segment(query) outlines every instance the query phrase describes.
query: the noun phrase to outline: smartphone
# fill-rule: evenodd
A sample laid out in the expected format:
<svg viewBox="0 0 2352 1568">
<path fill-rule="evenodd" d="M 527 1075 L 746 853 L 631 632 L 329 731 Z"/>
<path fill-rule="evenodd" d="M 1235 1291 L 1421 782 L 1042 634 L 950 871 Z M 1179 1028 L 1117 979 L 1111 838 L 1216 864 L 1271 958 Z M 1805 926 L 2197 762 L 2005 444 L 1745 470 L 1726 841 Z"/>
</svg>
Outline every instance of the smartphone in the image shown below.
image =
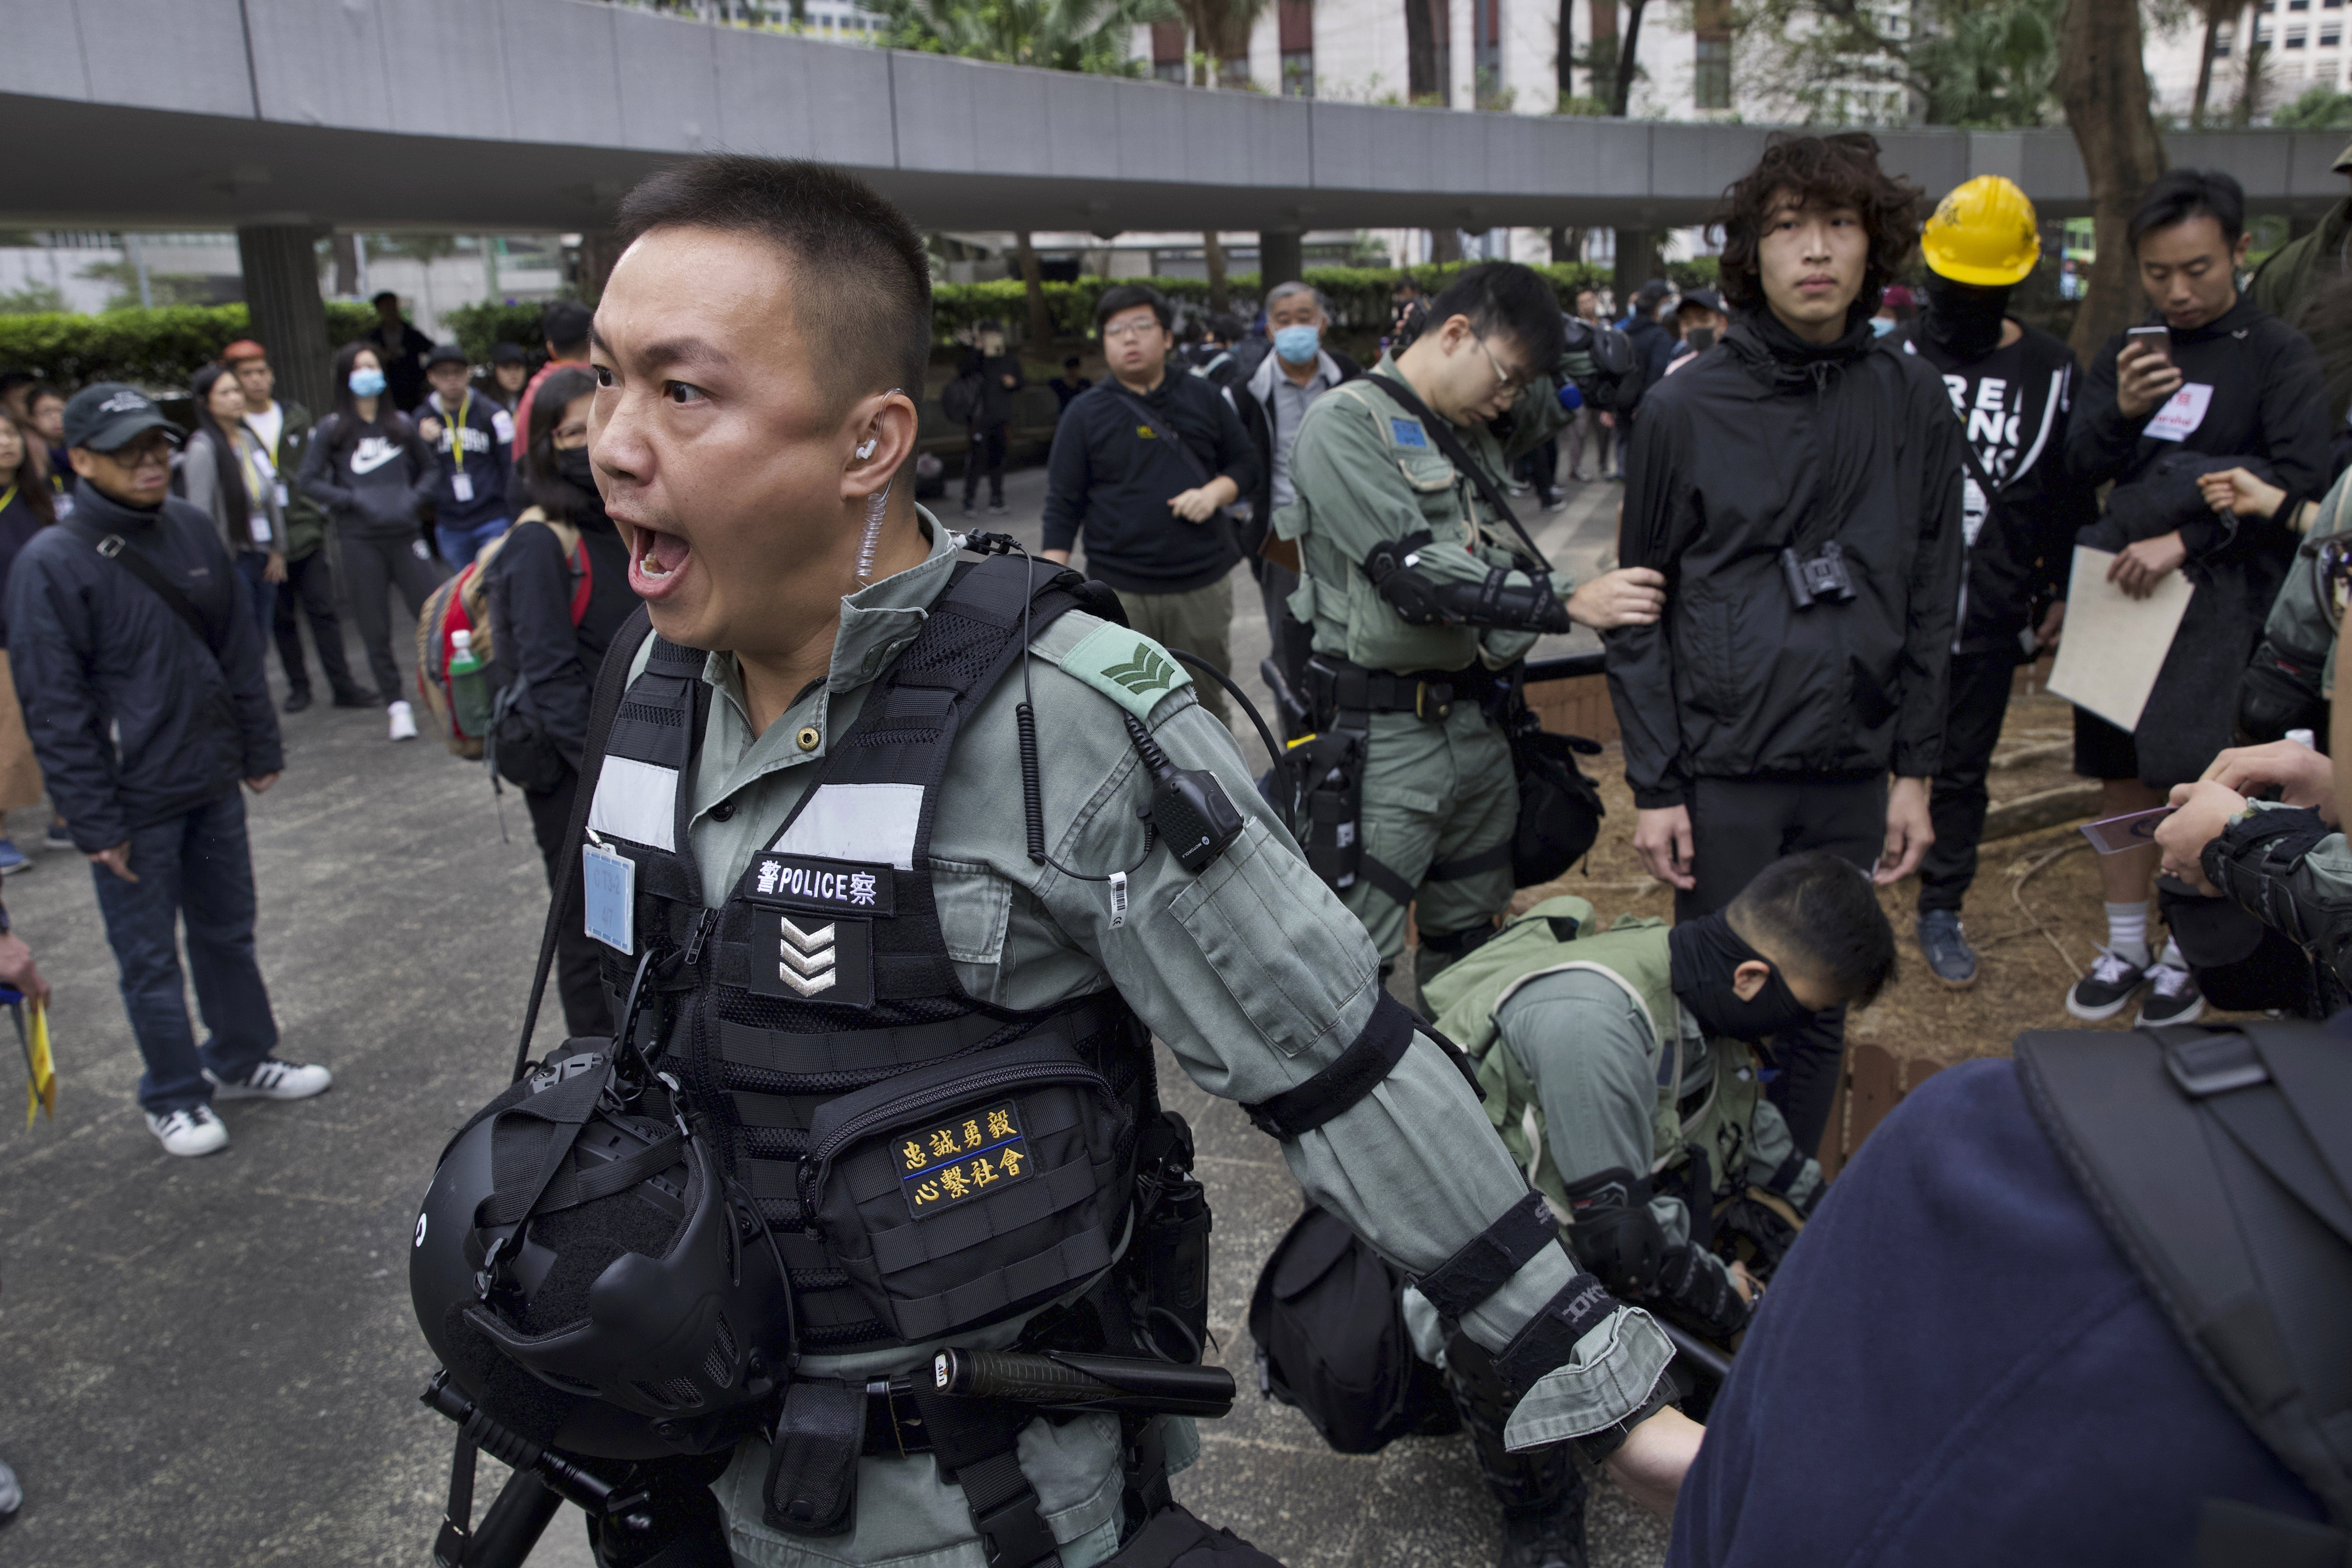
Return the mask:
<svg viewBox="0 0 2352 1568">
<path fill-rule="evenodd" d="M 2171 363 L 2169 329 L 2159 324 L 2137 326 L 2126 329 L 2127 342 L 2137 343 L 2153 352 L 2157 358 L 2168 365 Z"/>
</svg>

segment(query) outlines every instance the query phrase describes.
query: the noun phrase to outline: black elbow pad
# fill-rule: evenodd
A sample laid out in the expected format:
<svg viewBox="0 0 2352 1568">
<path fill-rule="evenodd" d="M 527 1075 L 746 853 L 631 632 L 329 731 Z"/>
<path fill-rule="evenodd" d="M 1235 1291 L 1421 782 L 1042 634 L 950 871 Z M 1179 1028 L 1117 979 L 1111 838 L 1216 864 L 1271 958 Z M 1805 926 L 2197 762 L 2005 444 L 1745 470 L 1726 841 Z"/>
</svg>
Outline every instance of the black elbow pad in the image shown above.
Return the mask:
<svg viewBox="0 0 2352 1568">
<path fill-rule="evenodd" d="M 1650 1209 L 1650 1183 L 1618 1167 L 1601 1172 L 1567 1189 L 1571 1218 L 1567 1238 L 1577 1259 L 1620 1300 L 1638 1300 L 1655 1289 L 1669 1250 L 1665 1237 Z"/>
<path fill-rule="evenodd" d="M 1407 624 L 1418 626 L 1456 624 L 1456 619 L 1438 598 L 1439 586 L 1412 569 L 1413 552 L 1430 542 L 1431 535 L 1425 531 L 1397 541 L 1381 542 L 1368 554 L 1362 567 L 1376 590 Z"/>
</svg>

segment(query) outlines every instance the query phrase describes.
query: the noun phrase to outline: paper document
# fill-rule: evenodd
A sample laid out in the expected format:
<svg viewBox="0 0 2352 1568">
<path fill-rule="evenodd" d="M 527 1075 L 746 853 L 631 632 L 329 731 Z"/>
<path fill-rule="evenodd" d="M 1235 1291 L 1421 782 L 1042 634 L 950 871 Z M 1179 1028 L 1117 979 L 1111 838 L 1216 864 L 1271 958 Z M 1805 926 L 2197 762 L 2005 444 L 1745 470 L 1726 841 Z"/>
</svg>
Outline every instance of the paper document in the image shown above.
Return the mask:
<svg viewBox="0 0 2352 1568">
<path fill-rule="evenodd" d="M 2153 846 L 2156 829 L 2178 809 L 2168 805 L 2115 816 L 2084 825 L 2081 829 L 2099 854 L 2105 855 L 2126 852 Z"/>
<path fill-rule="evenodd" d="M 2161 578 L 2148 599 L 2132 599 L 2106 577 L 2115 554 L 2078 545 L 2074 550 L 2063 632 L 2047 689 L 2127 731 L 2135 731 L 2195 588 L 2178 568 Z"/>
</svg>

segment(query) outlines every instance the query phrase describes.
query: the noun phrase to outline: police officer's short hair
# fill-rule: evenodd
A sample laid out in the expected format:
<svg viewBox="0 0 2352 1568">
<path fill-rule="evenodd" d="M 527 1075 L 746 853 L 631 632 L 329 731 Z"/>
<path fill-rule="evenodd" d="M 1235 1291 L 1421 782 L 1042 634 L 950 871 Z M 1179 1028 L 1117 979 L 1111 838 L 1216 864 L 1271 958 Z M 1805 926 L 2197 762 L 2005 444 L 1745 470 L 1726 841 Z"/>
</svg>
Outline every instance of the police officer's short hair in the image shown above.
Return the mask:
<svg viewBox="0 0 2352 1568">
<path fill-rule="evenodd" d="M 728 153 L 706 155 L 646 177 L 623 199 L 614 223 L 617 240 L 624 247 L 656 227 L 692 226 L 759 236 L 777 245 L 793 258 L 794 314 L 824 345 L 818 363 L 839 367 L 834 375 L 843 402 L 895 386 L 919 390 L 933 344 L 932 305 L 929 260 L 920 236 L 899 210 L 865 183 L 840 169 L 814 162 Z"/>
<path fill-rule="evenodd" d="M 2215 219 L 2226 246 L 2233 249 L 2244 230 L 2244 194 L 2238 181 L 2224 171 L 2179 168 L 2159 176 L 2147 186 L 2127 226 L 2127 244 L 2136 252 L 2144 237 L 2203 215 Z"/>
<path fill-rule="evenodd" d="M 1726 914 L 1737 931 L 1752 944 L 1769 947 L 1854 1006 L 1866 1006 L 1895 975 L 1895 939 L 1868 874 L 1829 850 L 1790 855 L 1767 866 L 1731 902 Z"/>
<path fill-rule="evenodd" d="M 1173 312 L 1168 299 L 1154 288 L 1139 284 L 1120 284 L 1105 290 L 1097 302 L 1094 320 L 1097 334 L 1113 317 L 1139 306 L 1149 305 L 1162 329 L 1173 329 Z"/>
<path fill-rule="evenodd" d="M 1474 266 L 1456 275 L 1428 306 L 1430 330 L 1433 330 L 1455 315 L 1465 316 L 1482 337 L 1505 336 L 1515 342 L 1524 363 L 1520 368 L 1539 374 L 1549 371 L 1565 349 L 1565 329 L 1558 297 L 1549 280 L 1524 264 L 1492 260 Z"/>
</svg>

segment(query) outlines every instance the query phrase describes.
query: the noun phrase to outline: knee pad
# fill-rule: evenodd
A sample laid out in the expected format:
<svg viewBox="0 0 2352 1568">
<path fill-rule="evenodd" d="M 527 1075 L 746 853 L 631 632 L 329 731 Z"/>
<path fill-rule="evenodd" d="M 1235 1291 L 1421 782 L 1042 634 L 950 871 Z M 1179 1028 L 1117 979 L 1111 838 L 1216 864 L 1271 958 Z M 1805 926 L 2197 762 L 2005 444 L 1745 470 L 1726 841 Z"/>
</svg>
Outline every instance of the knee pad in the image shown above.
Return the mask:
<svg viewBox="0 0 2352 1568">
<path fill-rule="evenodd" d="M 1668 1251 L 1664 1234 L 1648 1207 L 1652 1194 L 1648 1181 L 1618 1167 L 1594 1174 L 1566 1189 L 1571 1213 L 1568 1239 L 1578 1260 L 1621 1300 L 1634 1300 L 1654 1289 Z"/>
</svg>

